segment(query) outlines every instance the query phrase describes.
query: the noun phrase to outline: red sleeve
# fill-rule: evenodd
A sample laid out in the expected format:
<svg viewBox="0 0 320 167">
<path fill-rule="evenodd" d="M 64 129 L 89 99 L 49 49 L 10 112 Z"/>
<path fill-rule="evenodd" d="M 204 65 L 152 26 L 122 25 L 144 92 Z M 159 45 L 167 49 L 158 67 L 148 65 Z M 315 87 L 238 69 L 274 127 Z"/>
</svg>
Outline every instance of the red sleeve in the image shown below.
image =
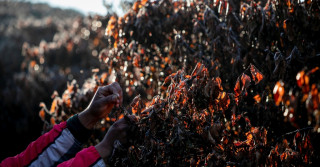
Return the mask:
<svg viewBox="0 0 320 167">
<path fill-rule="evenodd" d="M 62 132 L 67 126 L 66 122 L 63 122 L 59 124 L 54 126 L 52 130 L 51 130 L 47 133 L 41 136 L 35 141 L 28 145 L 28 147 L 21 153 L 13 157 L 10 157 L 2 161 L 0 165 L 1 167 L 8 166 L 13 167 L 18 166 L 16 167 L 23 166 L 27 166 L 37 159 L 40 154 L 46 149 L 60 136 Z"/>
<path fill-rule="evenodd" d="M 28 147 L 21 153 L 13 157 L 7 158 L 0 163 L 0 167 L 4 167 L 11 166 L 9 167 L 32 166 L 56 166 L 61 163 L 68 160 L 76 155 L 77 152 L 81 150 L 83 142 L 87 140 L 91 135 L 92 131 L 85 128 L 78 119 L 77 113 L 74 117 L 69 118 L 67 122 L 63 122 L 59 124 L 54 126 L 50 131 L 41 136 L 35 141 L 28 145 Z M 98 153 L 92 152 L 94 153 L 88 153 L 91 155 L 88 157 L 100 157 Z M 100 164 L 104 164 L 102 160 Z"/>
<path fill-rule="evenodd" d="M 104 162 L 103 161 L 98 152 L 94 146 L 91 146 L 77 153 L 75 157 L 58 165 L 58 167 L 75 166 L 79 167 L 86 166 L 105 166 Z"/>
</svg>

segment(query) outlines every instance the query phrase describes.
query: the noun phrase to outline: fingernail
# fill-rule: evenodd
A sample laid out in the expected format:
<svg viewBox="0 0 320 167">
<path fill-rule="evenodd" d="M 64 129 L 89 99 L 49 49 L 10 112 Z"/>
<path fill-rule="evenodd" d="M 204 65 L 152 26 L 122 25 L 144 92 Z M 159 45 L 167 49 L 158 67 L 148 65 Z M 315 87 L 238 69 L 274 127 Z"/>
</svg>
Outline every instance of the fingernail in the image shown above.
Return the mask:
<svg viewBox="0 0 320 167">
<path fill-rule="evenodd" d="M 114 94 L 112 98 L 113 101 L 116 101 L 118 99 L 118 95 Z"/>
<path fill-rule="evenodd" d="M 117 93 L 114 94 L 118 97 L 116 98 L 118 98 L 121 96 Z"/>
</svg>

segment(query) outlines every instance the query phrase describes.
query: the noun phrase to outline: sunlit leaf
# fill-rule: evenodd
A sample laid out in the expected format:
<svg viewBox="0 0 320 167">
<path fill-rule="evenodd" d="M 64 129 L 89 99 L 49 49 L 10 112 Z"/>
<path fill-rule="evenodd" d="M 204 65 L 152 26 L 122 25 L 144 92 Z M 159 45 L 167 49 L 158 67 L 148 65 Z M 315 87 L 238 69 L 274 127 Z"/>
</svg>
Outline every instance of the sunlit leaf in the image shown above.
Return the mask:
<svg viewBox="0 0 320 167">
<path fill-rule="evenodd" d="M 283 99 L 283 97 L 285 93 L 284 87 L 284 83 L 282 81 L 278 81 L 275 86 L 273 90 L 273 94 L 274 100 L 276 105 L 279 106 L 280 103 Z"/>
<path fill-rule="evenodd" d="M 254 79 L 255 84 L 257 84 L 264 78 L 263 75 L 254 65 L 250 64 L 250 71 L 252 75 L 253 81 Z"/>
</svg>

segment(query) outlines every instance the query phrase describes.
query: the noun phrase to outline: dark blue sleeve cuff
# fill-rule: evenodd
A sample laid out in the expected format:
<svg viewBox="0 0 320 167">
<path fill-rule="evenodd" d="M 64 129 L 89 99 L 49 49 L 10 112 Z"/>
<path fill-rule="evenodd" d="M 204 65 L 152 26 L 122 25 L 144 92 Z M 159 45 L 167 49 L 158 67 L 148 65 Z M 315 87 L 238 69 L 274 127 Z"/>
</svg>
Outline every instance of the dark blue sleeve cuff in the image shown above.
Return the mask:
<svg viewBox="0 0 320 167">
<path fill-rule="evenodd" d="M 78 117 L 78 113 L 67 120 L 67 127 L 75 138 L 77 140 L 82 143 L 86 142 L 90 137 L 93 131 L 86 128 L 82 125 Z"/>
</svg>

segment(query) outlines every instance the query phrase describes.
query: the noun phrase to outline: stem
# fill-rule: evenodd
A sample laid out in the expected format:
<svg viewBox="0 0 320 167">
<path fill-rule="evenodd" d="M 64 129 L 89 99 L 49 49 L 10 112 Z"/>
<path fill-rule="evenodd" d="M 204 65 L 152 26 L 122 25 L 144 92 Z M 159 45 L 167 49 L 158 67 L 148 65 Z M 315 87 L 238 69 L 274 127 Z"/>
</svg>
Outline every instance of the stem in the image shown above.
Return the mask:
<svg viewBox="0 0 320 167">
<path fill-rule="evenodd" d="M 294 131 L 288 132 L 282 135 L 275 140 L 276 141 L 277 141 L 285 136 L 289 135 L 302 131 L 313 129 L 313 127 L 306 127 L 304 128 L 298 129 Z"/>
</svg>

